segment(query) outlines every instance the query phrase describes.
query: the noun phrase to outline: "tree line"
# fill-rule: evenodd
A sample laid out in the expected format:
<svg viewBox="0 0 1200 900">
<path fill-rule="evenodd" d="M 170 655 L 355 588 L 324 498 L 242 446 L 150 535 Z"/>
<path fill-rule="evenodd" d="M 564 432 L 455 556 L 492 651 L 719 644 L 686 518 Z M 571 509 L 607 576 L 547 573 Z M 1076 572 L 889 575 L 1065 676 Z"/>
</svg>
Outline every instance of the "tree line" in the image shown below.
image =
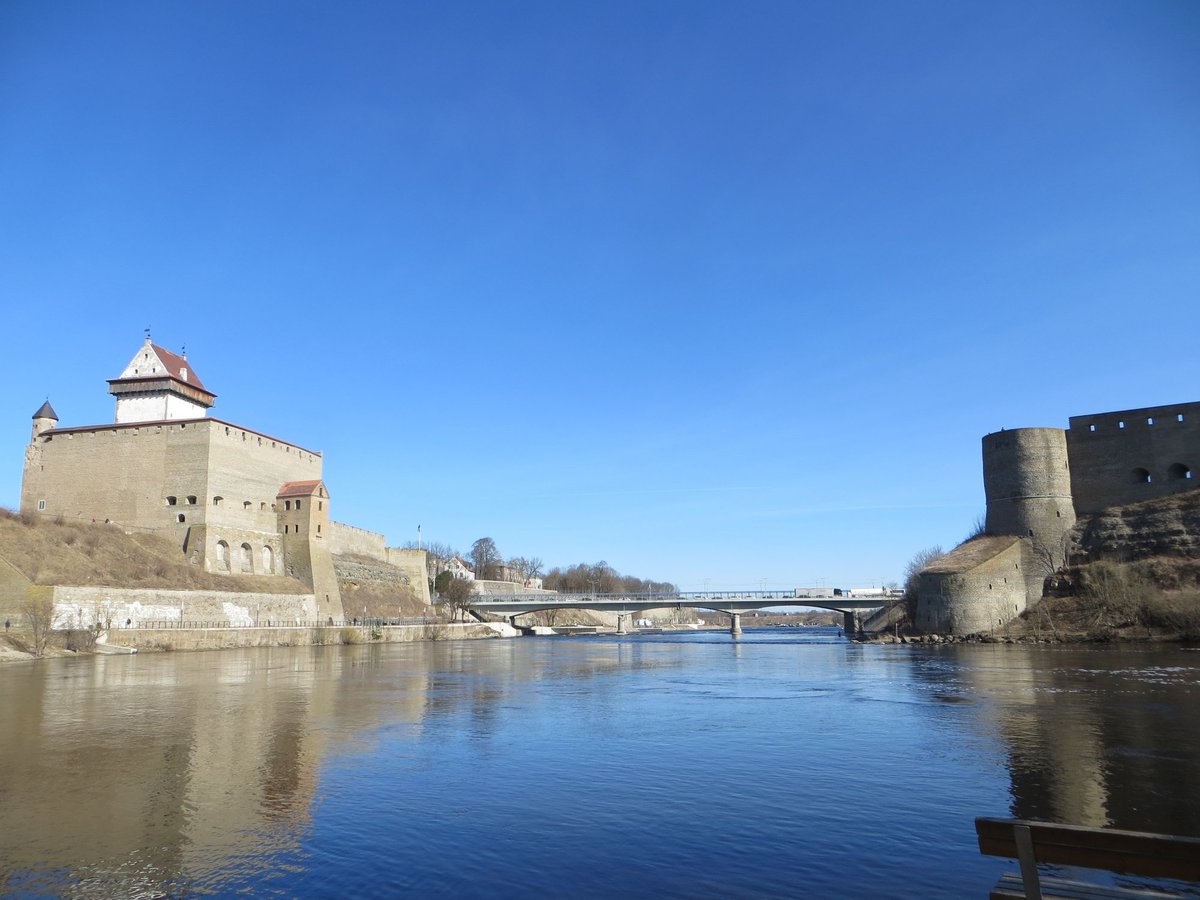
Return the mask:
<svg viewBox="0 0 1200 900">
<path fill-rule="evenodd" d="M 677 593 L 678 589 L 673 583 L 623 575 L 603 560 L 595 563 L 583 562 L 563 568 L 555 567 L 546 572 L 542 559 L 535 557 L 515 556 L 505 560 L 492 537 L 482 537 L 474 542 L 466 554 L 448 544 L 432 542 L 420 547 L 427 552 L 432 563 L 434 590 L 441 595 L 451 580 L 448 572 L 444 571 L 446 563 L 455 556 L 470 562 L 478 580 L 510 580 L 525 584 L 541 579 L 541 588 L 567 593 Z M 408 548 L 416 548 L 415 543 L 409 543 Z"/>
<path fill-rule="evenodd" d="M 677 593 L 677 588 L 673 583 L 643 579 L 639 577 L 622 575 L 603 560 L 593 564 L 581 563 L 562 569 L 555 566 L 543 578 L 543 588 L 566 593 L 586 593 L 590 592 L 615 594 L 648 593 Z"/>
</svg>

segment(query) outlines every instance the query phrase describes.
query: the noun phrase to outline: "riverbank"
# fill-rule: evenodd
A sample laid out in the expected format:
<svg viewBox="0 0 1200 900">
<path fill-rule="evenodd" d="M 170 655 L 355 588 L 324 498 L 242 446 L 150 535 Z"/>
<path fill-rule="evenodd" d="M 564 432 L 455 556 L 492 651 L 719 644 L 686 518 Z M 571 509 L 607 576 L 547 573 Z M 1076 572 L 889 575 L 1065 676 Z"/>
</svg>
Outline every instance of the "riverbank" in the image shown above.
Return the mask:
<svg viewBox="0 0 1200 900">
<path fill-rule="evenodd" d="M 1115 644 L 1195 644 L 1195 640 L 1177 633 L 1147 633 L 1142 629 L 1136 632 L 1110 633 L 1060 633 L 1053 635 L 1018 634 L 924 635 L 914 635 L 883 633 L 865 635 L 855 639 L 857 643 L 898 644 L 990 644 L 1046 645 Z"/>
<path fill-rule="evenodd" d="M 454 623 L 448 624 L 324 627 L 298 628 L 292 627 L 150 628 L 120 629 L 104 633 L 96 648 L 70 650 L 53 644 L 47 647 L 43 658 L 97 655 L 123 648 L 131 652 L 203 651 L 263 647 L 294 647 L 328 645 L 460 640 L 473 640 L 515 636 L 516 632 L 503 623 Z M 24 642 L 10 638 L 0 641 L 0 663 L 36 659 L 35 655 L 23 649 Z"/>
</svg>

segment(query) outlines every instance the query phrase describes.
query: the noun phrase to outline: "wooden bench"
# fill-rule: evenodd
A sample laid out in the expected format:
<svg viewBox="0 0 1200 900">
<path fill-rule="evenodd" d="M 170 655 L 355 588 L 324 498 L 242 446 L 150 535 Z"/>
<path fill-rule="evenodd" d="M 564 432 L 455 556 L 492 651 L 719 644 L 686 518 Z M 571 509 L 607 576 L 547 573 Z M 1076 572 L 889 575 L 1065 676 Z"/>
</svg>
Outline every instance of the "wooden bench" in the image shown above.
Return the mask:
<svg viewBox="0 0 1200 900">
<path fill-rule="evenodd" d="M 1043 863 L 1097 869 L 1122 874 L 1200 882 L 1200 839 L 1121 830 L 1064 825 L 1016 819 L 976 818 L 976 828 L 981 854 L 1019 859 L 1021 874 L 1004 875 L 990 893 L 991 900 L 1058 900 L 1110 900 L 1116 898 L 1164 898 L 1178 895 L 1148 888 L 1109 886 L 1055 877 L 1039 877 L 1037 863 Z"/>
</svg>

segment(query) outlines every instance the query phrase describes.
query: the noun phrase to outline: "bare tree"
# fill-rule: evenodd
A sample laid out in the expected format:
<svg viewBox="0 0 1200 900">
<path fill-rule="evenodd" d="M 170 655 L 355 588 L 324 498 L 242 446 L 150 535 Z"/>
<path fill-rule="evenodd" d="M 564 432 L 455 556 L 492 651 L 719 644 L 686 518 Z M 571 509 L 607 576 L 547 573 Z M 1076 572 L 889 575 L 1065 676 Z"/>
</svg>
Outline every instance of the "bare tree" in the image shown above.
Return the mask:
<svg viewBox="0 0 1200 900">
<path fill-rule="evenodd" d="M 483 537 L 474 542 L 470 551 L 471 561 L 476 573 L 476 577 L 483 580 L 488 580 L 496 574 L 496 570 L 503 564 L 503 559 L 500 554 L 493 539 L 489 537 Z"/>
<path fill-rule="evenodd" d="M 508 565 L 524 585 L 543 575 L 543 564 L 541 559 L 534 557 L 529 558 L 521 557 L 515 557 L 509 560 Z"/>
<path fill-rule="evenodd" d="M 898 608 L 910 624 L 916 624 L 916 613 L 920 579 L 920 573 L 936 561 L 946 555 L 940 545 L 935 545 L 916 552 L 906 565 L 904 572 L 904 594 L 888 605 L 894 609 Z"/>
<path fill-rule="evenodd" d="M 1069 533 L 1065 533 L 1057 539 L 1035 536 L 1031 538 L 1031 546 L 1034 560 L 1039 572 L 1044 576 L 1054 575 L 1066 567 L 1069 561 L 1070 553 L 1070 538 Z"/>
<path fill-rule="evenodd" d="M 974 520 L 968 534 L 964 539 L 962 543 L 966 543 L 987 535 L 986 518 L 986 514 L 978 514 Z"/>
<path fill-rule="evenodd" d="M 442 602 L 451 609 L 452 619 L 466 619 L 466 614 L 472 604 L 473 595 L 472 588 L 472 582 L 466 579 L 452 578 L 441 594 Z"/>
<path fill-rule="evenodd" d="M 52 629 L 54 616 L 53 587 L 40 585 L 30 585 L 26 590 L 26 596 L 19 607 L 30 635 L 30 649 L 36 657 L 44 656 Z"/>
<path fill-rule="evenodd" d="M 593 564 L 581 563 L 563 570 L 556 567 L 546 573 L 543 584 L 545 588 L 566 593 L 587 593 L 593 591 L 601 593 L 649 593 L 672 594 L 677 593 L 677 588 L 673 583 L 647 580 L 631 576 L 622 576 L 604 561 Z"/>
</svg>

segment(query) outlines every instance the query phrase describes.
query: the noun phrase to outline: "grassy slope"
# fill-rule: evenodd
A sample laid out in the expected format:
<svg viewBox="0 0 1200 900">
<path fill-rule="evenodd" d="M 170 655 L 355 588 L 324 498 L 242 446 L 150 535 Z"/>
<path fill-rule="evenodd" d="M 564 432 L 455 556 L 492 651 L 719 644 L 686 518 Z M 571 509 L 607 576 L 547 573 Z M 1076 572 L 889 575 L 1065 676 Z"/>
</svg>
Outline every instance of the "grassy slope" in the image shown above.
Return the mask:
<svg viewBox="0 0 1200 900">
<path fill-rule="evenodd" d="M 177 546 L 161 536 L 144 534 L 127 535 L 119 527 L 101 524 L 59 523 L 38 517 L 26 518 L 0 509 L 0 557 L 32 583 L 46 585 L 101 585 L 117 587 L 241 591 L 254 591 L 270 593 L 310 593 L 309 589 L 296 579 L 274 576 L 226 576 L 205 572 L 186 563 Z"/>
</svg>

